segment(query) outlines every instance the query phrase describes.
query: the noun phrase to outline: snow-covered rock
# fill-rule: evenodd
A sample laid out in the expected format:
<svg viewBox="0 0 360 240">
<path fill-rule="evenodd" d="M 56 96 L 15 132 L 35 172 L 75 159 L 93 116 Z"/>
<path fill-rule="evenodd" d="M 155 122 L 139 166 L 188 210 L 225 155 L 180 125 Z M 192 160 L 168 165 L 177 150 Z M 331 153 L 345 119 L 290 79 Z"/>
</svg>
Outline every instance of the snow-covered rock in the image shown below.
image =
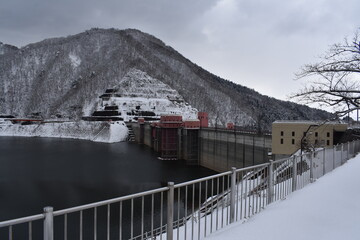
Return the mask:
<svg viewBox="0 0 360 240">
<path fill-rule="evenodd" d="M 71 61 L 71 63 L 74 68 L 78 67 L 81 63 L 81 59 L 76 55 L 74 53 L 70 53 L 69 56 L 69 57 Z"/>
</svg>

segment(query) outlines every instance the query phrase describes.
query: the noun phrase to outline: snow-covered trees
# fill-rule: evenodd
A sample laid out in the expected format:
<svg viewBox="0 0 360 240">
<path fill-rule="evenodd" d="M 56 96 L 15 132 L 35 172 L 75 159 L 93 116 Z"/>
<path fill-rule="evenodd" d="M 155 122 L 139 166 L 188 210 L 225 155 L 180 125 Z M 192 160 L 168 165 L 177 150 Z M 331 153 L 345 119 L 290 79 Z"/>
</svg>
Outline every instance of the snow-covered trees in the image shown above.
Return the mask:
<svg viewBox="0 0 360 240">
<path fill-rule="evenodd" d="M 38 114 L 45 118 L 56 116 L 78 119 L 95 107 L 96 100 L 107 89 L 119 85 L 123 78 L 134 69 L 139 70 L 169 86 L 169 90 L 176 90 L 182 98 L 192 106 L 200 111 L 208 112 L 211 125 L 215 126 L 215 119 L 218 114 L 218 126 L 224 127 L 227 122 L 234 121 L 237 116 L 236 125 L 245 127 L 257 125 L 258 129 L 270 130 L 272 121 L 283 119 L 325 119 L 329 117 L 329 113 L 293 103 L 274 99 L 260 94 L 252 89 L 231 82 L 214 75 L 193 63 L 184 57 L 173 49 L 151 35 L 135 30 L 115 30 L 93 29 L 86 32 L 64 38 L 49 39 L 38 43 L 31 44 L 20 49 L 8 47 L 0 57 L 0 114 L 10 114 L 20 117 L 31 116 Z"/>
</svg>

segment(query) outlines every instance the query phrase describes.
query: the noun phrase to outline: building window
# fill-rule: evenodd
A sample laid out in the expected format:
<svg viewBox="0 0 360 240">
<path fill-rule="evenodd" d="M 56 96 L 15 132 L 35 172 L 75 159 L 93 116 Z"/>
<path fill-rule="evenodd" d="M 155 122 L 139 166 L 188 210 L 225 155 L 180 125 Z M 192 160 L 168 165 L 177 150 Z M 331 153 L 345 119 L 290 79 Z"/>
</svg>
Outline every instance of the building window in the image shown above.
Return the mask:
<svg viewBox="0 0 360 240">
<path fill-rule="evenodd" d="M 295 132 L 293 130 L 292 135 L 293 136 L 295 136 Z"/>
<path fill-rule="evenodd" d="M 280 144 L 283 144 L 283 139 L 280 139 Z"/>
<path fill-rule="evenodd" d="M 315 142 L 315 145 L 318 145 L 318 140 L 316 138 Z"/>
<path fill-rule="evenodd" d="M 283 136 L 284 134 L 283 130 L 282 132 L 281 130 L 280 135 Z"/>
<path fill-rule="evenodd" d="M 315 137 L 318 137 L 318 132 L 315 132 Z"/>
<path fill-rule="evenodd" d="M 292 143 L 294 146 L 295 143 L 295 139 L 292 139 Z"/>
<path fill-rule="evenodd" d="M 330 144 L 330 140 L 327 140 L 327 146 L 331 145 Z"/>
<path fill-rule="evenodd" d="M 330 137 L 330 132 L 327 132 L 327 137 Z"/>
</svg>

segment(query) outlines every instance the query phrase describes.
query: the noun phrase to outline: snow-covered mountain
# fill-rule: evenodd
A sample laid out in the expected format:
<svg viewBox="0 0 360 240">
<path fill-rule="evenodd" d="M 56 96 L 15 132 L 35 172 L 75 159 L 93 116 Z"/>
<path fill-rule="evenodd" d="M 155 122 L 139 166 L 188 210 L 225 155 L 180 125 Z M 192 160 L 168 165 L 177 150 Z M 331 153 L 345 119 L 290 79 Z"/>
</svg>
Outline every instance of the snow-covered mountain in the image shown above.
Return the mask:
<svg viewBox="0 0 360 240">
<path fill-rule="evenodd" d="M 9 53 L 15 52 L 19 49 L 17 47 L 2 43 L 1 41 L 0 44 L 0 55 L 8 54 Z"/>
<path fill-rule="evenodd" d="M 293 103 L 278 100 L 262 95 L 251 89 L 220 78 L 212 74 L 191 62 L 172 48 L 166 45 L 160 40 L 148 34 L 132 29 L 123 30 L 107 29 L 92 29 L 76 35 L 61 38 L 47 39 L 37 43 L 31 44 L 19 49 L 10 45 L 0 44 L 0 114 L 10 114 L 21 117 L 40 116 L 44 118 L 63 117 L 78 119 L 99 108 L 99 98 L 107 89 L 117 87 L 123 96 L 143 98 L 178 98 L 179 102 L 189 103 L 192 107 L 209 113 L 210 123 L 214 125 L 217 118 L 217 125 L 223 125 L 227 122 L 236 120 L 237 125 L 254 125 L 269 128 L 271 121 L 282 119 L 323 119 L 331 116 L 326 112 Z"/>
</svg>

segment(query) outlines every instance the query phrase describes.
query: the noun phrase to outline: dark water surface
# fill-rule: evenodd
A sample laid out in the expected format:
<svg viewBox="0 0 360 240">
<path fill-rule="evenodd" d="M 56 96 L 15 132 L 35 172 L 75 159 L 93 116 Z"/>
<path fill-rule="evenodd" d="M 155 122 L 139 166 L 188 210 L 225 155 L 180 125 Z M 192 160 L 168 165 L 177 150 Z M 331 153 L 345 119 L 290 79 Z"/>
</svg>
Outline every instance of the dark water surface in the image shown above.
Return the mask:
<svg viewBox="0 0 360 240">
<path fill-rule="evenodd" d="M 44 206 L 52 206 L 56 210 L 108 199 L 164 186 L 168 181 L 181 182 L 210 175 L 216 173 L 208 169 L 196 166 L 187 166 L 183 161 L 160 161 L 152 150 L 147 147 L 136 144 L 122 143 L 108 144 L 79 140 L 44 138 L 0 137 L 0 221 L 41 213 Z"/>
</svg>

